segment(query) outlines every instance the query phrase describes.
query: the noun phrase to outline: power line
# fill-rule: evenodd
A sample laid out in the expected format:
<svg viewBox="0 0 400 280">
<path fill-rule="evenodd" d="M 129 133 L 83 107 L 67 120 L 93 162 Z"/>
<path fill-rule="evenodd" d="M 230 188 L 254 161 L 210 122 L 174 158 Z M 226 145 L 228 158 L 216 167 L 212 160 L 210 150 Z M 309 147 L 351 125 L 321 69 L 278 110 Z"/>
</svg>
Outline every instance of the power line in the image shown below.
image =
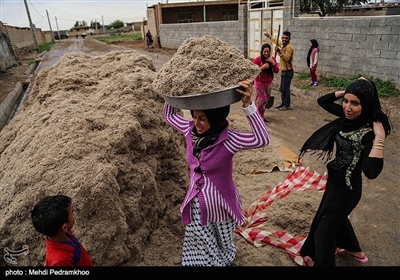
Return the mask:
<svg viewBox="0 0 400 280">
<path fill-rule="evenodd" d="M 45 11 L 48 10 L 49 14 L 56 14 L 58 20 L 62 22 L 60 26 L 64 29 L 69 29 L 77 21 L 84 20 L 88 22 L 92 20 L 98 19 L 102 16 L 107 23 L 119 20 L 126 22 L 137 21 L 143 20 L 147 9 L 146 3 L 156 3 L 165 2 L 165 0 L 158 1 L 148 0 L 132 0 L 120 1 L 116 0 L 98 1 L 89 1 L 85 0 L 73 1 L 49 0 L 26 0 L 31 11 L 33 23 L 39 28 L 46 30 L 47 27 Z M 18 0 L 7 0 L 6 5 L 0 4 L 0 9 L 2 5 L 5 16 L 7 22 L 18 26 L 23 26 L 27 25 L 25 16 L 23 18 L 22 1 Z M 50 20 L 55 24 L 53 15 Z"/>
<path fill-rule="evenodd" d="M 31 1 L 29 1 L 31 7 L 43 18 L 45 17 L 35 8 L 35 7 Z"/>
<path fill-rule="evenodd" d="M 20 2 L 20 6 L 17 18 L 14 24 L 15 26 L 16 24 L 19 20 L 21 13 L 23 4 L 21 3 L 23 2 Z"/>
</svg>

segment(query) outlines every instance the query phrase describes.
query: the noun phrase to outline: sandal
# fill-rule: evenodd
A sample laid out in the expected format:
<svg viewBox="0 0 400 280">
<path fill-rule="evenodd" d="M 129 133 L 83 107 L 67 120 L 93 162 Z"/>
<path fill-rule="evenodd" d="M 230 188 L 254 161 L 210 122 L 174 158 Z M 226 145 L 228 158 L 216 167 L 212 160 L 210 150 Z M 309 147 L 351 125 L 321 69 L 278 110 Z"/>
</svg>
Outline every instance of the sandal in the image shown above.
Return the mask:
<svg viewBox="0 0 400 280">
<path fill-rule="evenodd" d="M 312 267 L 314 266 L 314 262 L 313 261 L 309 256 L 305 256 L 303 259 L 305 264 L 305 266 Z"/>
<path fill-rule="evenodd" d="M 363 258 L 360 258 L 352 254 L 348 251 L 344 250 L 346 249 L 341 249 L 337 248 L 336 252 L 338 253 L 336 254 L 342 255 L 346 254 L 346 253 L 350 255 L 352 257 L 357 261 L 363 264 L 367 263 L 369 259 L 368 258 L 365 254 Z"/>
<path fill-rule="evenodd" d="M 336 247 L 335 256 L 336 254 L 340 255 L 344 255 L 346 252 L 346 250 L 345 249 L 337 248 Z"/>
</svg>

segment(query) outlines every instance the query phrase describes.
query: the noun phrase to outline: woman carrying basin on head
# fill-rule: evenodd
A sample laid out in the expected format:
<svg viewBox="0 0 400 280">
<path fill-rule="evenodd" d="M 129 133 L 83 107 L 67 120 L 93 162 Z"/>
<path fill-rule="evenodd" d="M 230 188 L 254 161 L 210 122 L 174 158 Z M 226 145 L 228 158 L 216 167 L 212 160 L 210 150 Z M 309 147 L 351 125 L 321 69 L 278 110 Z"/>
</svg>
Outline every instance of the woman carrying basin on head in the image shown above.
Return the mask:
<svg viewBox="0 0 400 280">
<path fill-rule="evenodd" d="M 241 210 L 241 200 L 240 195 L 233 179 L 233 155 L 242 150 L 258 148 L 265 146 L 270 142 L 269 132 L 252 99 L 253 89 L 252 80 L 246 80 L 238 83 L 243 87 L 236 90 L 242 95 L 242 109 L 249 122 L 252 132 L 243 132 L 230 128 L 227 118 L 231 106 L 205 110 L 191 110 L 192 121 L 187 119 L 178 114 L 178 110 L 165 103 L 163 112 L 166 122 L 186 137 L 186 157 L 190 170 L 190 180 L 186 196 L 181 206 L 181 222 L 186 226 L 182 252 L 182 266 L 228 266 L 235 259 L 236 249 L 232 239 L 236 226 L 244 223 L 244 216 Z"/>
</svg>

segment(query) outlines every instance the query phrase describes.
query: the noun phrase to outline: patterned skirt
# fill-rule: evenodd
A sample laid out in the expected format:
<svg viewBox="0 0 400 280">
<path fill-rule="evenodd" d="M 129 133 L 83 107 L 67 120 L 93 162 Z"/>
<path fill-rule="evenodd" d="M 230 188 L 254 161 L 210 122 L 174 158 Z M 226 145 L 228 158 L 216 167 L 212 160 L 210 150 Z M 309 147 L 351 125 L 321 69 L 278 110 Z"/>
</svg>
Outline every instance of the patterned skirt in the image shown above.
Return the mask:
<svg viewBox="0 0 400 280">
<path fill-rule="evenodd" d="M 232 218 L 226 220 L 218 223 L 210 222 L 205 226 L 201 226 L 200 208 L 197 196 L 191 201 L 191 223 L 186 226 L 182 254 L 182 266 L 229 266 L 235 257 L 236 253 L 236 249 L 233 243 L 233 234 L 236 227 L 236 224 Z"/>
<path fill-rule="evenodd" d="M 255 82 L 254 84 L 254 88 L 256 93 L 255 100 L 255 104 L 258 110 L 262 117 L 263 117 L 265 112 L 268 107 L 268 102 L 271 96 L 272 87 L 271 84 L 259 82 Z"/>
</svg>

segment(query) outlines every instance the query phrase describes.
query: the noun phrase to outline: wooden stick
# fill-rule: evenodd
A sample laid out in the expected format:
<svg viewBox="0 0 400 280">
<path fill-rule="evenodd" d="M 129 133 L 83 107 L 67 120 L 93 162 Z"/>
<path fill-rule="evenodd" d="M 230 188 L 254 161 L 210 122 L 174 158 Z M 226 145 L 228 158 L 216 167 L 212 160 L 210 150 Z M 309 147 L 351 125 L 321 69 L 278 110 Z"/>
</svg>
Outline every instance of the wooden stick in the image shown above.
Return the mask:
<svg viewBox="0 0 400 280">
<path fill-rule="evenodd" d="M 279 24 L 278 28 L 277 41 L 276 45 L 279 46 L 279 41 L 280 31 L 280 27 L 281 27 Z M 276 57 L 277 52 L 275 49 L 275 53 L 274 57 Z"/>
</svg>

